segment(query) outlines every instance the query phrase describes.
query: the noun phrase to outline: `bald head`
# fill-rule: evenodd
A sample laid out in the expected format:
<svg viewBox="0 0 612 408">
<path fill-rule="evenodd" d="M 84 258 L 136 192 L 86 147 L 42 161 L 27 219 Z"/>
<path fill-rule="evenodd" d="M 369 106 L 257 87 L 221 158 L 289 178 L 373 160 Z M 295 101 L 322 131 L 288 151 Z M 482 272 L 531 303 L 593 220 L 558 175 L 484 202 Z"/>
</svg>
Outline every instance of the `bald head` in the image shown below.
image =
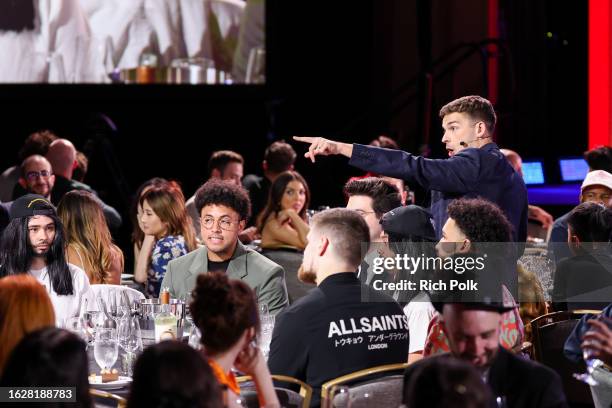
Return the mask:
<svg viewBox="0 0 612 408">
<path fill-rule="evenodd" d="M 508 149 L 500 149 L 500 150 L 504 155 L 510 163 L 511 165 L 517 173 L 522 176 L 522 159 L 518 153 L 512 150 Z"/>
<path fill-rule="evenodd" d="M 73 144 L 68 139 L 58 139 L 50 144 L 46 157 L 51 164 L 54 173 L 62 176 L 71 180 L 77 153 Z"/>
</svg>

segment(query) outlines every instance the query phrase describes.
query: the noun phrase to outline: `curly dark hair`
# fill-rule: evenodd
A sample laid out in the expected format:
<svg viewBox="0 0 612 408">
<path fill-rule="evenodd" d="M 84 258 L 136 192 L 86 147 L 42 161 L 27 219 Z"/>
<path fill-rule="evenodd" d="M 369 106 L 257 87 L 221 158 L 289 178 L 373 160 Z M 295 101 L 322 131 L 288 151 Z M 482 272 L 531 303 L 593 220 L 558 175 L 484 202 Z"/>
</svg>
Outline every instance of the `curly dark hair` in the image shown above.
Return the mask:
<svg viewBox="0 0 612 408">
<path fill-rule="evenodd" d="M 442 107 L 439 113 L 440 118 L 455 112 L 468 114 L 473 119 L 481 121 L 485 123 L 489 135 L 492 135 L 494 131 L 496 123 L 496 115 L 493 106 L 490 101 L 480 96 L 474 95 L 470 95 L 459 98 L 452 101 Z"/>
<path fill-rule="evenodd" d="M 483 243 L 490 242 L 508 242 L 512 241 L 511 234 L 512 230 L 512 226 L 500 208 L 489 201 L 478 198 L 473 199 L 458 199 L 451 202 L 448 207 L 448 216 L 454 220 L 458 226 L 470 241 Z"/>
<path fill-rule="evenodd" d="M 349 197 L 358 195 L 370 197 L 373 201 L 372 206 L 377 218 L 381 218 L 383 214 L 393 209 L 401 206 L 401 200 L 400 193 L 397 188 L 386 180 L 376 177 L 367 177 L 369 178 L 349 180 L 344 187 L 344 194 Z"/>
<path fill-rule="evenodd" d="M 232 209 L 238 213 L 241 220 L 247 220 L 251 212 L 251 203 L 247 192 L 243 187 L 217 179 L 212 179 L 208 181 L 197 190 L 195 198 L 195 203 L 198 214 L 201 214 L 202 208 L 208 205 L 223 205 Z"/>
<path fill-rule="evenodd" d="M 196 286 L 192 293 L 192 300 L 190 308 L 194 323 L 202 333 L 201 341 L 209 353 L 214 354 L 221 353 L 233 347 L 247 329 L 254 327 L 256 332 L 259 333 L 260 327 L 257 305 L 254 292 L 249 286 L 240 280 L 229 279 L 226 274 L 216 273 L 208 273 L 198 275 Z"/>
</svg>

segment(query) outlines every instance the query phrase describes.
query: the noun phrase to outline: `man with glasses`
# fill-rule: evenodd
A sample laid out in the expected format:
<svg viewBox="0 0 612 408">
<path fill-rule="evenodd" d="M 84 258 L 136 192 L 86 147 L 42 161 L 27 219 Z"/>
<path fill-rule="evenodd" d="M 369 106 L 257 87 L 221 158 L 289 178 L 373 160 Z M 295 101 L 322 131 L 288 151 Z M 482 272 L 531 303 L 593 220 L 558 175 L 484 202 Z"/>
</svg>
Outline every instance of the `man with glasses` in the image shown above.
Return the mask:
<svg viewBox="0 0 612 408">
<path fill-rule="evenodd" d="M 52 171 L 51 165 L 47 159 L 40 155 L 31 155 L 24 160 L 20 167 L 20 176 L 18 180 L 19 185 L 28 193 L 37 194 L 50 201 L 51 192 L 55 182 L 55 177 Z M 8 224 L 9 220 L 8 215 L 10 211 L 13 201 L 0 204 L 0 231 L 1 233 Z"/>
<path fill-rule="evenodd" d="M 450 102 L 441 109 L 439 113 L 444 131 L 442 139 L 449 156 L 447 160 L 435 160 L 417 156 L 406 152 L 356 144 L 343 143 L 317 137 L 295 137 L 296 140 L 311 144 L 305 156 L 314 162 L 317 155 L 342 155 L 350 158 L 350 164 L 363 170 L 390 177 L 403 179 L 409 183 L 418 184 L 425 189 L 431 190 L 431 212 L 433 216 L 437 238 L 440 238 L 442 227 L 448 218 L 447 206 L 454 199 L 463 197 L 470 198 L 481 197 L 493 202 L 501 208 L 513 226 L 513 233 L 512 237 L 514 241 L 525 242 L 527 231 L 528 204 L 526 187 L 521 177 L 510 165 L 493 140 L 496 118 L 493 106 L 488 100 L 479 96 L 466 96 Z"/>
<path fill-rule="evenodd" d="M 204 246 L 169 263 L 161 286 L 169 288 L 171 296 L 177 298 L 188 298 L 196 283 L 197 276 L 201 273 L 226 273 L 231 279 L 241 279 L 255 291 L 259 303 L 267 305 L 270 312 L 276 314 L 288 305 L 288 299 L 283 268 L 260 254 L 245 247 L 238 238 L 245 226 L 250 213 L 250 203 L 247 192 L 240 186 L 217 179 L 211 179 L 198 189 L 195 200 L 196 207 L 200 215 L 201 235 Z"/>
<path fill-rule="evenodd" d="M 383 234 L 383 230 L 380 220 L 384 213 L 401 206 L 401 198 L 400 193 L 394 185 L 384 179 L 375 177 L 368 178 L 351 180 L 345 185 L 344 190 L 345 195 L 348 196 L 347 208 L 355 211 L 362 216 L 369 228 L 370 242 L 375 243 L 380 243 L 385 241 Z M 383 247 L 379 245 L 373 245 L 361 264 L 358 271 L 358 276 L 362 282 L 369 284 L 375 276 L 370 268 L 373 258 L 378 256 L 377 250 Z"/>
</svg>

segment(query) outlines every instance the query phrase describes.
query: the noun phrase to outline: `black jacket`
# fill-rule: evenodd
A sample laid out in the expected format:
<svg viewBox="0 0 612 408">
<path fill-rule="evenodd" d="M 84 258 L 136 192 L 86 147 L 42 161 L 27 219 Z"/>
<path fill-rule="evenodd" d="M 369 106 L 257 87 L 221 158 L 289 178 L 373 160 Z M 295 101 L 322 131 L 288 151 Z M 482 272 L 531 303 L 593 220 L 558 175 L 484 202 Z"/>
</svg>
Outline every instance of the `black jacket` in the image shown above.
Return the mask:
<svg viewBox="0 0 612 408">
<path fill-rule="evenodd" d="M 320 402 L 321 385 L 330 380 L 355 371 L 384 364 L 403 363 L 407 361 L 409 343 L 407 318 L 398 304 L 389 297 L 361 284 L 353 271 L 331 275 L 305 296 L 277 316 L 272 338 L 268 363 L 271 373 L 292 376 L 313 386 L 313 398 L 311 406 L 319 406 Z M 369 296 L 370 302 L 362 302 L 362 290 L 364 296 Z"/>
<path fill-rule="evenodd" d="M 551 369 L 541 364 L 517 356 L 499 347 L 497 355 L 488 372 L 487 381 L 494 398 L 505 397 L 507 408 L 559 408 L 568 407 L 559 375 Z M 404 387 L 405 389 L 419 363 L 419 362 L 407 367 L 404 377 Z M 451 354 L 443 354 L 428 358 L 452 358 Z"/>
</svg>

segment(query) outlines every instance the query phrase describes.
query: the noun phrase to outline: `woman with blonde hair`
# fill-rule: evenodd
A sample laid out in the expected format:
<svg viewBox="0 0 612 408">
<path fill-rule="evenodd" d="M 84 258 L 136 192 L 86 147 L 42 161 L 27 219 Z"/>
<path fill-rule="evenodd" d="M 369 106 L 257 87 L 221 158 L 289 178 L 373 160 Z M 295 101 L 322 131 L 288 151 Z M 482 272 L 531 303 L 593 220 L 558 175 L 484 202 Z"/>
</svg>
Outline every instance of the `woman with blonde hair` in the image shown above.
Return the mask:
<svg viewBox="0 0 612 408">
<path fill-rule="evenodd" d="M 55 325 L 55 315 L 52 303 L 44 287 L 33 277 L 27 274 L 15 274 L 0 279 L 0 374 L 2 373 L 9 356 L 14 348 L 26 334 L 45 327 Z"/>
<path fill-rule="evenodd" d="M 65 194 L 58 206 L 57 211 L 66 232 L 67 252 L 67 261 L 79 267 L 85 271 L 91 284 L 120 284 L 121 276 L 124 266 L 124 259 L 122 251 L 112 242 L 112 238 L 105 219 L 101 204 L 96 197 L 89 192 L 82 190 L 74 190 Z"/>
<path fill-rule="evenodd" d="M 197 243 L 192 223 L 186 211 L 184 197 L 181 191 L 167 184 L 158 186 L 153 186 L 144 192 L 139 200 L 139 204 L 142 208 L 142 215 L 140 219 L 145 236 L 143 240 L 136 264 L 134 277 L 136 281 L 146 283 L 146 294 L 150 297 L 159 297 L 161 283 L 166 271 L 167 265 L 171 260 L 187 254 L 197 248 Z"/>
</svg>

